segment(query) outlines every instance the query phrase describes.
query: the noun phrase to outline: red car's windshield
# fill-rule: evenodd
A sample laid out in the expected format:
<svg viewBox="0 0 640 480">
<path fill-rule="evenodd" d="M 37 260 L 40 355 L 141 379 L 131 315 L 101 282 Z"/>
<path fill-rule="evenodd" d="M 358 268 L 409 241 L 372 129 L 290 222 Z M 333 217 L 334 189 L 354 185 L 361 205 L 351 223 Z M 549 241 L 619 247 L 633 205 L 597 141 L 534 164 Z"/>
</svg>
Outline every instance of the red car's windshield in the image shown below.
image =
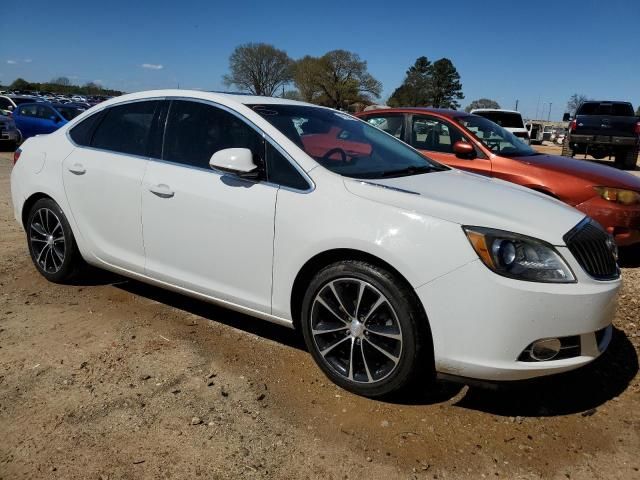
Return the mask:
<svg viewBox="0 0 640 480">
<path fill-rule="evenodd" d="M 509 157 L 528 156 L 537 155 L 538 153 L 517 137 L 507 130 L 495 123 L 483 117 L 473 115 L 465 116 L 455 117 L 456 121 L 465 127 L 479 140 L 494 153 L 500 155 Z"/>
</svg>

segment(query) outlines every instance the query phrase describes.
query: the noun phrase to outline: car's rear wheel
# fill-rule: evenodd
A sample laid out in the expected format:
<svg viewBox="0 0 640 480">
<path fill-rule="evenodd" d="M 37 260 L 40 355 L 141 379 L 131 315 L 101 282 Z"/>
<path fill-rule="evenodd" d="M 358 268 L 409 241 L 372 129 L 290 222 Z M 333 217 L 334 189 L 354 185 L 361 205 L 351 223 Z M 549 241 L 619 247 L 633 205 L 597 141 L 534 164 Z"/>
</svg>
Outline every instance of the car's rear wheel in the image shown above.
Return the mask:
<svg viewBox="0 0 640 480">
<path fill-rule="evenodd" d="M 25 227 L 27 235 L 29 251 L 34 264 L 40 273 L 50 281 L 58 283 L 65 283 L 73 278 L 83 263 L 72 232 L 66 217 L 56 202 L 49 198 L 43 198 L 35 202 L 29 213 Z"/>
<path fill-rule="evenodd" d="M 324 268 L 313 278 L 304 297 L 302 311 L 302 328 L 306 344 L 318 365 L 331 380 L 345 389 L 364 396 L 375 397 L 386 395 L 405 387 L 418 377 L 427 384 L 433 377 L 433 352 L 427 320 L 412 289 L 400 278 L 386 270 L 375 265 L 359 261 L 342 261 Z"/>
<path fill-rule="evenodd" d="M 638 147 L 628 149 L 620 150 L 616 153 L 615 158 L 615 163 L 619 166 L 626 169 L 635 169 L 637 162 L 639 151 Z"/>
</svg>

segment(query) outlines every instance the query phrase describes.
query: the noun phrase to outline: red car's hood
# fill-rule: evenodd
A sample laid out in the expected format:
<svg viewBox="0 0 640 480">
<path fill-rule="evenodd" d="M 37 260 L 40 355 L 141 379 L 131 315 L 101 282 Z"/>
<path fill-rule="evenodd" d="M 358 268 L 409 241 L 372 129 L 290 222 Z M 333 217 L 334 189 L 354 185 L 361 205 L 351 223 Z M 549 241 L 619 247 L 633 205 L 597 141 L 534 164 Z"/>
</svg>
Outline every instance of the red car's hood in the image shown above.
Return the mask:
<svg viewBox="0 0 640 480">
<path fill-rule="evenodd" d="M 612 167 L 596 163 L 594 161 L 582 160 L 559 156 L 541 154 L 537 155 L 520 157 L 514 157 L 511 159 L 540 168 L 573 176 L 582 178 L 593 183 L 593 185 L 628 189 L 640 192 L 640 178 L 629 173 Z"/>
</svg>

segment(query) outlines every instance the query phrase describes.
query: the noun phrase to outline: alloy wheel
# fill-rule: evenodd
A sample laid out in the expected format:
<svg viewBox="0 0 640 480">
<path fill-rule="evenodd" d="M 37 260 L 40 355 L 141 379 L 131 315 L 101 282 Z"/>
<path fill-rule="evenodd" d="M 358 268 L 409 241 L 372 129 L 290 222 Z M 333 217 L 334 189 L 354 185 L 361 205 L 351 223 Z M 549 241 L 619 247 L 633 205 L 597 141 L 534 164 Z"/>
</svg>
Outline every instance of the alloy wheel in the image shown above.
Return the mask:
<svg viewBox="0 0 640 480">
<path fill-rule="evenodd" d="M 401 357 L 403 344 L 401 327 L 396 312 L 387 297 L 370 283 L 356 278 L 345 277 L 331 280 L 320 288 L 312 303 L 311 312 L 311 332 L 315 345 L 323 360 L 332 370 L 345 379 L 357 383 L 376 383 L 388 377 L 397 367 Z"/>
<path fill-rule="evenodd" d="M 53 274 L 58 272 L 62 267 L 65 259 L 66 245 L 63 228 L 60 218 L 53 211 L 48 208 L 40 208 L 33 215 L 29 228 L 29 239 L 36 263 L 43 271 Z"/>
</svg>

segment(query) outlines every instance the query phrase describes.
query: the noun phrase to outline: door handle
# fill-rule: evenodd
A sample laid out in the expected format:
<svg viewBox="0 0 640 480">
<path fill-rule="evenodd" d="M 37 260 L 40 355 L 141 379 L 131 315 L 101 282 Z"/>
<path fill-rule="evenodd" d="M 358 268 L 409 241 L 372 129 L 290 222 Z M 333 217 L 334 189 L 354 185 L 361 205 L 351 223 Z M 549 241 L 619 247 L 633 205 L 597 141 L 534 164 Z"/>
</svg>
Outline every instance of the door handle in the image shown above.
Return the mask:
<svg viewBox="0 0 640 480">
<path fill-rule="evenodd" d="M 82 175 L 86 173 L 86 170 L 83 165 L 79 163 L 76 163 L 71 166 L 67 169 L 72 173 L 78 175 Z"/>
<path fill-rule="evenodd" d="M 174 191 L 172 191 L 168 185 L 164 184 L 156 184 L 158 185 L 153 185 L 149 187 L 149 191 L 158 196 L 162 198 L 170 198 L 174 196 Z"/>
</svg>

